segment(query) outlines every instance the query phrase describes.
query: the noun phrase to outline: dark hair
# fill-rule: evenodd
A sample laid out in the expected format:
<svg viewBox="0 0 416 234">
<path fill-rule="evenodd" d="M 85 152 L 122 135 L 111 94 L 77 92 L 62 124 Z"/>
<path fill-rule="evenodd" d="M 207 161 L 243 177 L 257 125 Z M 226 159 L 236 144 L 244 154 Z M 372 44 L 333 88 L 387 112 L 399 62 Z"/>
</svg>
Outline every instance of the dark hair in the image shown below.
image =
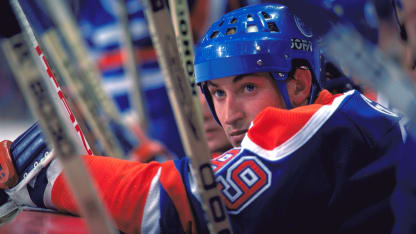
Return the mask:
<svg viewBox="0 0 416 234">
<path fill-rule="evenodd" d="M 295 73 L 296 69 L 300 68 L 301 67 L 306 67 L 310 70 L 312 70 L 312 68 L 309 62 L 305 59 L 292 59 L 291 64 L 291 69 L 288 74 L 288 77 L 293 77 L 293 76 Z M 313 72 L 312 73 L 311 71 L 312 75 L 314 75 Z"/>
</svg>

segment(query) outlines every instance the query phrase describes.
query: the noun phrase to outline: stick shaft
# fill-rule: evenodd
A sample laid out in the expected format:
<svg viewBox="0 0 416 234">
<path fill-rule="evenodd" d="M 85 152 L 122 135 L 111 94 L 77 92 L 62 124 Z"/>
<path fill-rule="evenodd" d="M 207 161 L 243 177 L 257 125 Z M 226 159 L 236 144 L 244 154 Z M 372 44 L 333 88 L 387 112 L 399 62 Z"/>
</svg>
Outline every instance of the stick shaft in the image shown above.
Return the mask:
<svg viewBox="0 0 416 234">
<path fill-rule="evenodd" d="M 195 88 L 194 65 L 194 55 L 193 46 L 194 44 L 192 36 L 192 31 L 190 23 L 189 12 L 188 4 L 186 0 L 169 0 L 170 10 L 172 20 L 179 50 L 185 72 L 191 84 L 192 90 L 193 92 Z"/>
<path fill-rule="evenodd" d="M 169 0 L 170 10 L 172 20 L 177 42 L 180 55 L 185 74 L 189 81 L 192 93 L 192 97 L 196 105 L 197 116 L 198 116 L 200 122 L 203 122 L 202 111 L 201 107 L 198 93 L 195 81 L 194 70 L 194 53 L 193 48 L 194 42 L 192 36 L 192 31 L 190 22 L 190 18 L 188 4 L 186 0 Z"/>
<path fill-rule="evenodd" d="M 148 121 L 146 114 L 145 102 L 144 101 L 144 96 L 141 85 L 139 72 L 137 67 L 139 63 L 139 58 L 135 54 L 135 50 L 131 33 L 126 5 L 125 0 L 117 0 L 118 6 L 117 16 L 120 26 L 121 31 L 123 62 L 123 66 L 128 75 L 127 76 L 133 86 L 130 88 L 129 93 L 131 99 L 135 107 L 139 120 L 139 124 L 142 129 L 147 129 Z"/>
</svg>

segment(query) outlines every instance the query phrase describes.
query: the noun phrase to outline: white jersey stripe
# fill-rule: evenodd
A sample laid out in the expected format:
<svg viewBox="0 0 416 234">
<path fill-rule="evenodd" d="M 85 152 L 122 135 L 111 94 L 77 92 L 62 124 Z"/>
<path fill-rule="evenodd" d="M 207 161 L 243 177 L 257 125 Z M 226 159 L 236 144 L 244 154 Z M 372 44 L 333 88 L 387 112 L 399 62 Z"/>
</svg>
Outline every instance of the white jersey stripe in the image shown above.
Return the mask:
<svg viewBox="0 0 416 234">
<path fill-rule="evenodd" d="M 143 214 L 141 230 L 141 233 L 159 233 L 161 232 L 159 224 L 160 214 L 159 197 L 160 199 L 160 179 L 161 169 L 160 167 L 157 173 L 152 180 L 144 209 Z"/>
<path fill-rule="evenodd" d="M 258 145 L 253 141 L 249 138 L 247 134 L 244 138 L 241 144 L 242 148 L 245 148 L 251 151 L 268 160 L 274 161 L 279 160 L 291 154 L 307 142 L 321 127 L 332 115 L 343 101 L 347 97 L 353 94 L 356 91 L 352 90 L 347 92 L 340 96 L 335 98 L 332 104 L 322 106 L 308 121 L 299 131 L 286 141 L 272 150 L 267 150 Z"/>
<path fill-rule="evenodd" d="M 48 183 L 45 189 L 43 201 L 44 201 L 45 207 L 50 208 L 57 208 L 53 205 L 52 200 L 52 188 L 57 178 L 62 172 L 62 168 L 61 164 L 59 160 L 52 160 L 52 161 L 46 173 L 47 173 Z"/>
</svg>

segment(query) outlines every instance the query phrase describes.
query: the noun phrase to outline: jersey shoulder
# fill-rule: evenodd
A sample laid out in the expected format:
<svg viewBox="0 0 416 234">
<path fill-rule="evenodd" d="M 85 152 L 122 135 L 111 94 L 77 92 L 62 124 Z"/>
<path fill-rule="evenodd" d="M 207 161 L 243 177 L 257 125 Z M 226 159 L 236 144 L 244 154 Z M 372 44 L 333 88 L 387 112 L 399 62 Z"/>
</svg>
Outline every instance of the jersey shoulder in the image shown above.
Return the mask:
<svg viewBox="0 0 416 234">
<path fill-rule="evenodd" d="M 345 116 L 369 141 L 374 144 L 393 130 L 399 131 L 402 136 L 403 140 L 406 138 L 406 131 L 404 126 L 406 119 L 400 114 L 396 113 L 390 109 L 366 97 L 365 95 L 355 92 L 348 101 L 343 104 L 339 111 L 340 114 Z"/>
</svg>

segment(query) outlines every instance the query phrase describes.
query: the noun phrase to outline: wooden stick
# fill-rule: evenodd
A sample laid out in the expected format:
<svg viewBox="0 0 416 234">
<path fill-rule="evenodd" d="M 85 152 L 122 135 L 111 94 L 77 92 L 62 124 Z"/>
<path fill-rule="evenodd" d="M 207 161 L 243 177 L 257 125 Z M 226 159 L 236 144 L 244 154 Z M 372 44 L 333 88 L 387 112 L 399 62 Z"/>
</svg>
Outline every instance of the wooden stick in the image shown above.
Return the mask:
<svg viewBox="0 0 416 234">
<path fill-rule="evenodd" d="M 132 86 L 129 91 L 130 99 L 131 99 L 135 107 L 139 120 L 139 127 L 144 130 L 147 130 L 148 120 L 146 115 L 146 111 L 144 99 L 144 95 L 142 91 L 139 72 L 137 67 L 139 63 L 139 59 L 135 54 L 135 50 L 131 33 L 129 25 L 128 15 L 126 7 L 126 4 L 124 0 L 117 0 L 118 5 L 117 15 L 119 23 L 121 30 L 122 48 L 123 60 L 123 64 L 124 68 L 128 75 L 127 76 L 130 81 L 131 79 Z"/>
</svg>

